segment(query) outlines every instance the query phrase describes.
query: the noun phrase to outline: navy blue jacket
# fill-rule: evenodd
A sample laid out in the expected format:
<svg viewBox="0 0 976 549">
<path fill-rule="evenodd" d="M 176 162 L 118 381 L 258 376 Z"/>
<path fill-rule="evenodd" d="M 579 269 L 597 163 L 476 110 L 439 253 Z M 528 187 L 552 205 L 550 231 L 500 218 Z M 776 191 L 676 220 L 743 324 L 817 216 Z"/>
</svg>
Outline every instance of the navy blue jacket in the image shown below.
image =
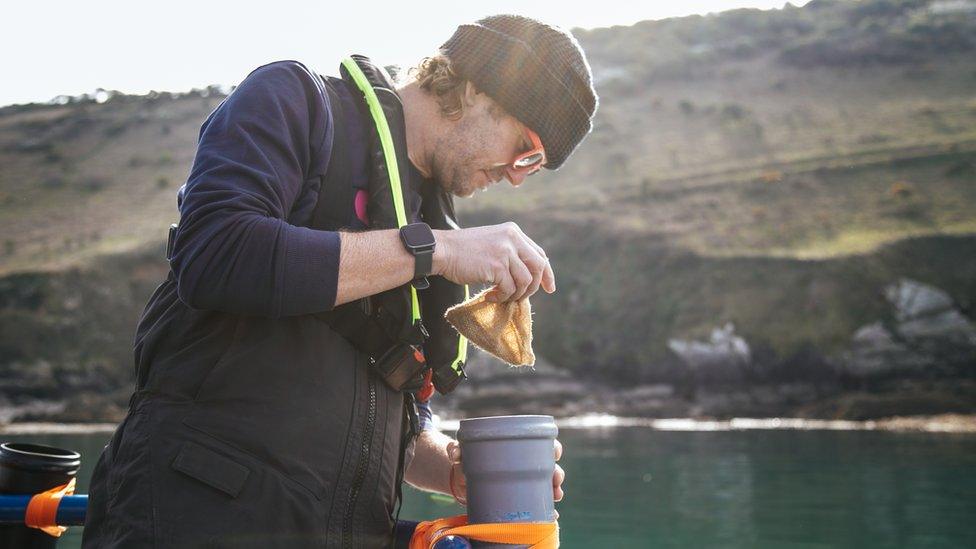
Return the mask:
<svg viewBox="0 0 976 549">
<path fill-rule="evenodd" d="M 201 129 L 197 153 L 188 180 L 179 192 L 180 227 L 175 244 L 172 265 L 177 278 L 180 299 L 194 308 L 275 317 L 311 313 L 332 309 L 336 294 L 340 240 L 337 232 L 312 230 L 301 225 L 308 224 L 318 193 L 309 189 L 305 179 L 313 152 L 332 140 L 331 114 L 328 100 L 299 64 L 281 61 L 258 68 L 210 114 Z"/>
<path fill-rule="evenodd" d="M 302 64 L 294 61 L 279 61 L 257 68 L 211 113 L 201 127 L 197 152 L 190 175 L 178 194 L 180 222 L 171 262 L 180 299 L 192 308 L 265 316 L 273 318 L 332 310 L 336 299 L 340 249 L 338 232 L 308 229 L 319 193 L 317 179 L 306 178 L 308 173 L 324 173 L 329 155 L 316 153 L 332 140 L 332 118 L 329 97 Z M 349 116 L 346 123 L 357 126 L 347 129 L 354 135 L 352 157 L 365 151 L 365 135 L 360 118 Z M 427 402 L 418 404 L 422 429 L 431 428 L 431 411 Z M 353 99 L 342 87 L 338 91 L 353 113 Z M 364 179 L 362 165 L 354 164 L 355 177 Z M 323 166 L 309 166 L 315 156 Z M 423 176 L 411 165 L 415 177 Z"/>
<path fill-rule="evenodd" d="M 385 386 L 365 356 L 314 313 L 334 308 L 340 244 L 337 232 L 308 229 L 318 196 L 324 164 L 328 164 L 333 133 L 349 145 L 342 156 L 360 173 L 351 176 L 356 183 L 365 174 L 368 155 L 363 134 L 369 120 L 357 121 L 352 85 L 340 79 L 319 77 L 297 62 L 279 62 L 256 69 L 204 122 L 191 175 L 179 194 L 180 226 L 175 238 L 170 272 L 148 301 L 135 337 L 136 387 L 127 414 L 98 459 L 91 478 L 88 511 L 82 544 L 84 548 L 171 547 L 381 547 L 391 543 L 402 470 L 412 454 L 412 437 L 404 395 Z M 331 105 L 323 86 L 335 88 L 341 104 Z M 331 114 L 341 108 L 346 125 L 333 127 Z"/>
</svg>

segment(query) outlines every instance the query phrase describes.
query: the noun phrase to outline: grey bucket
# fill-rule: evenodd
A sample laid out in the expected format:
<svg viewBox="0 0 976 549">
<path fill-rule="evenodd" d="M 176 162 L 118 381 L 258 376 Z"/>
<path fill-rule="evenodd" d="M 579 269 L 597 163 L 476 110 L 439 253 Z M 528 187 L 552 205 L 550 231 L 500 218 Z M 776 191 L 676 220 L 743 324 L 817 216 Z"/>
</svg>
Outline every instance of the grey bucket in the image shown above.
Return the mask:
<svg viewBox="0 0 976 549">
<path fill-rule="evenodd" d="M 462 465 L 467 485 L 467 511 L 469 524 L 508 522 L 553 522 L 555 518 L 552 482 L 555 465 L 553 444 L 558 432 L 553 416 L 537 415 L 519 415 L 476 418 L 461 420 L 457 436 L 461 447 Z M 472 542 L 473 547 L 498 549 L 505 548 L 521 548 L 527 546 Z"/>
</svg>

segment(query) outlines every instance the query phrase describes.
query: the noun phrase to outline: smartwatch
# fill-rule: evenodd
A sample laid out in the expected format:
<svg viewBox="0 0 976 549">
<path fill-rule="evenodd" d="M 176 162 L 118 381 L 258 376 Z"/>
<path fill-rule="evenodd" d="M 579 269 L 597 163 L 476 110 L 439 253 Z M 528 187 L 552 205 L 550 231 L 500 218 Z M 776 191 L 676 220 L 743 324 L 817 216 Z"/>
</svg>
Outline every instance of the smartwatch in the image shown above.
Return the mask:
<svg viewBox="0 0 976 549">
<path fill-rule="evenodd" d="M 433 256 L 436 242 L 432 231 L 428 224 L 421 222 L 409 224 L 401 227 L 400 232 L 401 241 L 406 248 L 415 258 L 415 264 L 413 284 L 416 289 L 425 289 L 429 287 L 429 283 L 426 278 L 432 272 Z"/>
</svg>

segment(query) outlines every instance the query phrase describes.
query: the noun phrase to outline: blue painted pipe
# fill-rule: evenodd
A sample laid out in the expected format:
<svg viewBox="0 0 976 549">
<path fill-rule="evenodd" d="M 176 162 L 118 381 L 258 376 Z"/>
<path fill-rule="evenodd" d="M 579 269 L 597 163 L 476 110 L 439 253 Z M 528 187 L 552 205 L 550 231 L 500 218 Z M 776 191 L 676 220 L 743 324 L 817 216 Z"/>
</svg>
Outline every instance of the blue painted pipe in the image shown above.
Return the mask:
<svg viewBox="0 0 976 549">
<path fill-rule="evenodd" d="M 8 525 L 11 524 L 22 524 L 25 516 L 27 505 L 31 497 L 30 495 L 0 495 L 0 524 Z"/>
<path fill-rule="evenodd" d="M 57 512 L 57 521 L 59 525 L 68 526 L 83 525 L 85 520 L 88 499 L 88 495 L 66 495 L 62 499 Z M 0 495 L 0 524 L 23 524 L 27 506 L 32 496 L 28 495 Z"/>
<path fill-rule="evenodd" d="M 57 514 L 57 524 L 64 526 L 80 526 L 84 525 L 88 501 L 88 494 L 82 495 L 67 495 L 62 497 Z M 0 525 L 10 525 L 23 524 L 27 507 L 32 495 L 0 495 Z M 397 547 L 406 547 L 418 523 L 414 521 L 398 521 L 396 528 Z M 466 539 L 451 536 L 435 544 L 434 549 L 468 549 L 472 546 Z"/>
<path fill-rule="evenodd" d="M 63 497 L 57 513 L 57 521 L 59 525 L 67 526 L 72 525 L 84 525 L 88 501 L 88 494 L 83 495 L 73 495 Z"/>
<path fill-rule="evenodd" d="M 471 543 L 465 538 L 459 536 L 455 536 L 447 536 L 436 543 L 433 547 L 433 549 L 471 549 L 472 547 Z"/>
</svg>

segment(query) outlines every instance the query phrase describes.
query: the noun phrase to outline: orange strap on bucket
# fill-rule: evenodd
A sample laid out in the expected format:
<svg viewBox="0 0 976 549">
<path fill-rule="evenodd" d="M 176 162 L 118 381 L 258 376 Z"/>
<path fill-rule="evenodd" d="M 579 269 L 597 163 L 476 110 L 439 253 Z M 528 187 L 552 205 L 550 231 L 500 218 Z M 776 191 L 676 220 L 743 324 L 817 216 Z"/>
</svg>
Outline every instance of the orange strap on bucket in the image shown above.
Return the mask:
<svg viewBox="0 0 976 549">
<path fill-rule="evenodd" d="M 56 517 L 61 500 L 64 495 L 74 495 L 75 479 L 73 478 L 67 483 L 50 489 L 44 492 L 36 494 L 30 500 L 27 507 L 24 521 L 26 526 L 39 529 L 54 537 L 60 537 L 67 528 L 57 525 Z"/>
<path fill-rule="evenodd" d="M 492 523 L 468 525 L 466 514 L 418 523 L 410 542 L 409 549 L 430 549 L 442 538 L 453 535 L 479 541 L 509 544 L 527 545 L 532 549 L 555 549 L 559 547 L 558 523 L 554 522 Z"/>
</svg>

